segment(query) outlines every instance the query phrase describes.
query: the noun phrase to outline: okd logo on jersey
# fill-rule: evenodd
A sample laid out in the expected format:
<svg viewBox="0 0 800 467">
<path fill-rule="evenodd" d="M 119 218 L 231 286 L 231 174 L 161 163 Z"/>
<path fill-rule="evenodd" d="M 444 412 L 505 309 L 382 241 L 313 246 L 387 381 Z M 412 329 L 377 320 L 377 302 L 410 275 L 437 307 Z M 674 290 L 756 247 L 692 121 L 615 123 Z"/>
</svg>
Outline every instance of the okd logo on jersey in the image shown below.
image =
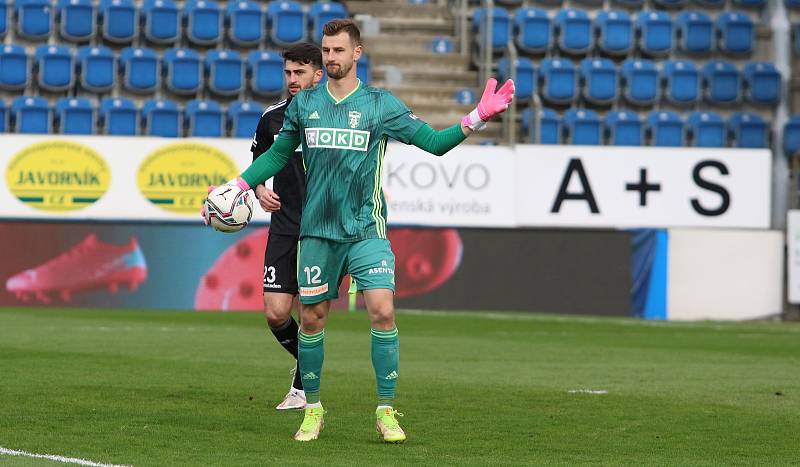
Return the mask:
<svg viewBox="0 0 800 467">
<path fill-rule="evenodd" d="M 370 135 L 368 131 L 348 129 L 326 128 L 305 128 L 306 143 L 309 148 L 325 148 L 340 149 L 360 151 L 367 151 Z"/>
<path fill-rule="evenodd" d="M 76 210 L 91 205 L 103 196 L 109 188 L 111 179 L 110 169 L 102 157 L 91 148 L 74 142 L 62 140 L 52 140 L 31 145 L 16 154 L 8 166 L 6 174 L 6 183 L 12 193 L 22 202 L 37 209 L 52 212 L 60 212 Z"/>
<path fill-rule="evenodd" d="M 239 171 L 236 165 L 227 154 L 216 148 L 205 144 L 193 143 L 178 143 L 161 147 L 146 158 L 139 167 L 137 175 L 137 184 L 141 192 L 151 203 L 173 213 L 196 215 L 206 197 L 208 186 L 223 184 L 239 175 Z"/>
</svg>

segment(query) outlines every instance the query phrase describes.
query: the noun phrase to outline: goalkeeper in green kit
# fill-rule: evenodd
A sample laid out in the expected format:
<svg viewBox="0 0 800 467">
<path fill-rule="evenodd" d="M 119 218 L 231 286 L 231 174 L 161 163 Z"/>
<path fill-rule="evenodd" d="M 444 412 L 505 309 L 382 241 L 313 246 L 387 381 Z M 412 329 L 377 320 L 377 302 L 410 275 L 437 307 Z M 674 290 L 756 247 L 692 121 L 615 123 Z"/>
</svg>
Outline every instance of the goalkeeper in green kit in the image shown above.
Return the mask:
<svg viewBox="0 0 800 467">
<path fill-rule="evenodd" d="M 419 119 L 389 91 L 366 86 L 357 79 L 355 65 L 362 53 L 360 32 L 352 20 L 333 20 L 325 25 L 322 43 L 323 59 L 329 79 L 326 84 L 298 92 L 286 111 L 283 126 L 271 148 L 255 161 L 235 182 L 246 191 L 277 174 L 301 143 L 306 173 L 307 191 L 301 224 L 298 272 L 298 282 L 302 309 L 299 336 L 299 366 L 307 400 L 304 419 L 294 438 L 300 442 L 317 439 L 323 427 L 324 410 L 320 402 L 320 384 L 323 368 L 325 325 L 331 299 L 337 298 L 340 281 L 346 272 L 350 273 L 364 297 L 371 326 L 372 360 L 377 382 L 376 428 L 385 442 L 403 442 L 407 438 L 395 417 L 400 414 L 392 407 L 398 375 L 399 346 L 393 302 L 395 286 L 394 276 L 395 260 L 386 233 L 386 207 L 381 186 L 381 171 L 388 138 L 393 139 L 441 156 L 460 143 L 473 131 L 481 128 L 489 119 L 505 110 L 513 97 L 514 85 L 510 80 L 496 91 L 497 81 L 489 79 L 478 107 L 463 118 L 461 123 L 438 132 Z"/>
</svg>

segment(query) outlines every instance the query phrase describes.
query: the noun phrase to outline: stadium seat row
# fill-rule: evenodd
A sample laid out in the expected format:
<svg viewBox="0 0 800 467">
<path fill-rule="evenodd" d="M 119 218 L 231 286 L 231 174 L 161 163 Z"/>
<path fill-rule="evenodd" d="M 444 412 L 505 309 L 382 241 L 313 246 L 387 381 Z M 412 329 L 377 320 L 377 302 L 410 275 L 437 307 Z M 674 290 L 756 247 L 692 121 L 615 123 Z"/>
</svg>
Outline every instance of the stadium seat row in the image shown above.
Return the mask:
<svg viewBox="0 0 800 467">
<path fill-rule="evenodd" d="M 234 50 L 209 50 L 203 59 L 198 51 L 187 48 L 168 48 L 160 58 L 155 50 L 147 48 L 123 48 L 118 57 L 110 48 L 102 46 L 86 46 L 78 48 L 74 56 L 72 47 L 45 44 L 37 48 L 33 60 L 34 67 L 23 46 L 7 44 L 0 49 L 0 89 L 13 90 L 24 90 L 35 71 L 37 85 L 46 91 L 60 92 L 73 89 L 77 81 L 83 90 L 94 93 L 107 93 L 113 89 L 117 80 L 121 80 L 123 89 L 133 93 L 150 94 L 160 88 L 162 79 L 167 90 L 179 95 L 194 95 L 205 87 L 219 96 L 235 96 L 244 89 L 246 80 L 251 91 L 260 95 L 275 95 L 283 92 L 283 60 L 279 52 L 268 50 L 256 50 L 249 52 L 246 59 Z M 364 83 L 369 82 L 369 58 L 364 54 L 357 65 L 358 76 Z"/>
<path fill-rule="evenodd" d="M 660 8 L 682 8 L 687 6 L 691 3 L 698 6 L 715 8 L 724 7 L 729 4 L 736 7 L 747 8 L 762 8 L 767 4 L 767 0 L 651 0 L 653 5 Z M 623 7 L 634 8 L 639 8 L 645 6 L 646 0 L 610 0 L 611 4 Z M 595 6 L 602 7 L 605 0 L 574 0 L 575 2 L 585 4 L 589 6 Z M 565 0 L 537 0 L 537 3 L 546 4 L 552 6 L 560 6 L 565 3 L 569 3 Z M 512 6 L 522 5 L 525 0 L 496 0 L 497 3 Z M 784 0 L 788 4 L 793 3 L 800 4 L 800 0 Z"/>
<path fill-rule="evenodd" d="M 524 52 L 538 54 L 557 48 L 566 54 L 583 55 L 595 49 L 610 55 L 627 55 L 636 48 L 644 54 L 655 56 L 667 55 L 676 50 L 688 53 L 706 54 L 717 50 L 730 55 L 746 55 L 754 50 L 756 27 L 748 14 L 740 11 L 723 11 L 713 20 L 707 13 L 700 11 L 683 11 L 673 20 L 671 15 L 663 11 L 642 11 L 634 17 L 622 10 L 601 10 L 593 20 L 585 10 L 571 8 L 559 10 L 551 19 L 546 10 L 534 8 L 518 8 L 512 18 L 503 7 L 495 7 L 492 22 L 492 47 L 496 50 L 505 49 L 512 36 L 517 47 Z M 473 12 L 473 31 L 480 40 L 485 40 L 486 34 L 481 32 L 485 26 L 481 21 L 485 13 L 485 9 L 479 8 Z"/>
<path fill-rule="evenodd" d="M 757 104 L 775 105 L 780 101 L 782 77 L 773 64 L 766 62 L 751 62 L 744 65 L 742 72 L 732 63 L 724 61 L 707 61 L 700 70 L 692 61 L 676 60 L 665 61 L 660 68 L 652 61 L 643 59 L 627 59 L 619 68 L 608 58 L 585 58 L 577 67 L 570 59 L 542 59 L 537 70 L 530 59 L 520 57 L 515 62 L 517 96 L 523 101 L 531 98 L 537 90 L 542 98 L 551 103 L 563 105 L 573 103 L 581 96 L 592 104 L 607 105 L 618 101 L 622 95 L 630 104 L 649 106 L 663 98 L 667 102 L 679 105 L 692 105 L 702 100 L 716 104 L 731 104 L 745 101 Z M 498 77 L 503 81 L 511 76 L 510 60 L 503 58 L 498 63 Z"/>
<path fill-rule="evenodd" d="M 14 21 L 8 22 L 11 0 L 0 0 L 0 38 L 7 33 L 10 22 L 14 27 L 18 36 L 31 41 L 44 41 L 49 39 L 56 28 L 64 40 L 78 43 L 90 41 L 98 35 L 98 28 L 103 39 L 112 43 L 129 44 L 142 34 L 145 39 L 157 44 L 173 45 L 185 34 L 186 39 L 195 45 L 210 46 L 219 44 L 225 36 L 234 44 L 244 47 L 259 46 L 268 29 L 270 39 L 275 45 L 286 46 L 309 39 L 321 42 L 322 26 L 331 19 L 349 16 L 345 7 L 340 2 L 316 1 L 306 11 L 300 3 L 293 1 L 270 1 L 265 10 L 259 2 L 249 0 L 229 1 L 226 10 L 213 0 L 187 0 L 181 9 L 174 0 L 143 0 L 140 8 L 131 0 L 101 0 L 97 6 L 92 0 L 56 0 L 54 9 L 53 0 L 14 0 Z"/>
<path fill-rule="evenodd" d="M 601 144 L 635 146 L 648 144 L 654 146 L 679 146 L 761 148 L 769 147 L 769 127 L 762 117 L 755 113 L 743 112 L 734 113 L 727 122 L 716 112 L 691 112 L 685 122 L 679 114 L 669 111 L 651 111 L 643 121 L 637 112 L 626 110 L 610 111 L 602 120 L 595 111 L 587 109 L 571 109 L 565 112 L 563 118 L 554 110 L 545 108 L 539 111 L 538 131 L 541 135 L 540 144 L 575 144 L 596 145 Z M 532 112 L 529 107 L 523 112 L 522 125 L 523 133 L 528 134 L 531 142 L 536 142 L 537 129 L 532 128 Z"/>
<path fill-rule="evenodd" d="M 222 137 L 227 136 L 249 138 L 253 136 L 264 107 L 260 103 L 237 101 L 230 103 L 226 112 L 219 103 L 211 100 L 190 100 L 182 110 L 175 101 L 159 99 L 145 101 L 140 110 L 133 101 L 123 98 L 103 98 L 98 110 L 90 99 L 84 98 L 62 98 L 51 108 L 46 98 L 32 96 L 21 96 L 14 99 L 9 109 L 0 99 L 0 132 L 33 133 L 50 133 L 54 131 L 64 134 L 148 135 L 170 137 L 190 136 L 209 137 Z"/>
</svg>

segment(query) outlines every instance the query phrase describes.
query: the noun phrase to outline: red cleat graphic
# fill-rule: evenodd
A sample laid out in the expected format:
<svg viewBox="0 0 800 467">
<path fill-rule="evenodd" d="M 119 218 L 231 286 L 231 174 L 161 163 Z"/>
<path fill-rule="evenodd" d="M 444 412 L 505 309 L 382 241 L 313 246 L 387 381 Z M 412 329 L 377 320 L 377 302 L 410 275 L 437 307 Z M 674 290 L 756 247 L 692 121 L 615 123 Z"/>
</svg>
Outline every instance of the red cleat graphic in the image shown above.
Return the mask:
<svg viewBox="0 0 800 467">
<path fill-rule="evenodd" d="M 268 228 L 257 229 L 227 249 L 201 279 L 195 295 L 195 309 L 201 311 L 261 310 L 263 306 L 263 282 L 264 252 L 268 235 Z"/>
<path fill-rule="evenodd" d="M 66 252 L 34 268 L 23 271 L 9 278 L 6 283 L 6 290 L 16 295 L 21 301 L 27 301 L 32 298 L 44 303 L 51 303 L 55 300 L 70 301 L 75 292 L 94 289 L 107 288 L 112 293 L 116 293 L 121 285 L 126 285 L 129 290 L 134 291 L 147 278 L 147 267 L 144 256 L 135 238 L 131 238 L 128 244 L 122 246 L 104 243 L 98 240 L 95 234 L 91 234 L 82 241 Z"/>
<path fill-rule="evenodd" d="M 388 235 L 395 256 L 396 282 L 396 297 L 401 298 L 419 295 L 432 291 L 444 284 L 456 271 L 460 265 L 463 249 L 463 245 L 456 229 L 418 229 L 398 228 L 389 230 Z"/>
</svg>

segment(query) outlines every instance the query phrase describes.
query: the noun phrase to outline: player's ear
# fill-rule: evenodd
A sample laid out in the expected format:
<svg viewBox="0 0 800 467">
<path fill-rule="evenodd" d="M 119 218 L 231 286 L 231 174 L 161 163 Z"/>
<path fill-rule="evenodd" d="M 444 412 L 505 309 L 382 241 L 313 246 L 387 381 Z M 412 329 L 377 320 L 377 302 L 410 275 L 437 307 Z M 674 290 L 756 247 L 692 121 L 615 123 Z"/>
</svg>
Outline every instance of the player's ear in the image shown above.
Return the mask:
<svg viewBox="0 0 800 467">
<path fill-rule="evenodd" d="M 324 73 L 322 69 L 318 69 L 314 71 L 314 73 L 312 81 L 313 85 L 317 85 L 321 80 L 323 77 Z"/>
<path fill-rule="evenodd" d="M 355 49 L 354 50 L 354 61 L 358 61 L 361 56 L 363 52 L 363 47 L 360 45 L 356 45 Z"/>
</svg>

